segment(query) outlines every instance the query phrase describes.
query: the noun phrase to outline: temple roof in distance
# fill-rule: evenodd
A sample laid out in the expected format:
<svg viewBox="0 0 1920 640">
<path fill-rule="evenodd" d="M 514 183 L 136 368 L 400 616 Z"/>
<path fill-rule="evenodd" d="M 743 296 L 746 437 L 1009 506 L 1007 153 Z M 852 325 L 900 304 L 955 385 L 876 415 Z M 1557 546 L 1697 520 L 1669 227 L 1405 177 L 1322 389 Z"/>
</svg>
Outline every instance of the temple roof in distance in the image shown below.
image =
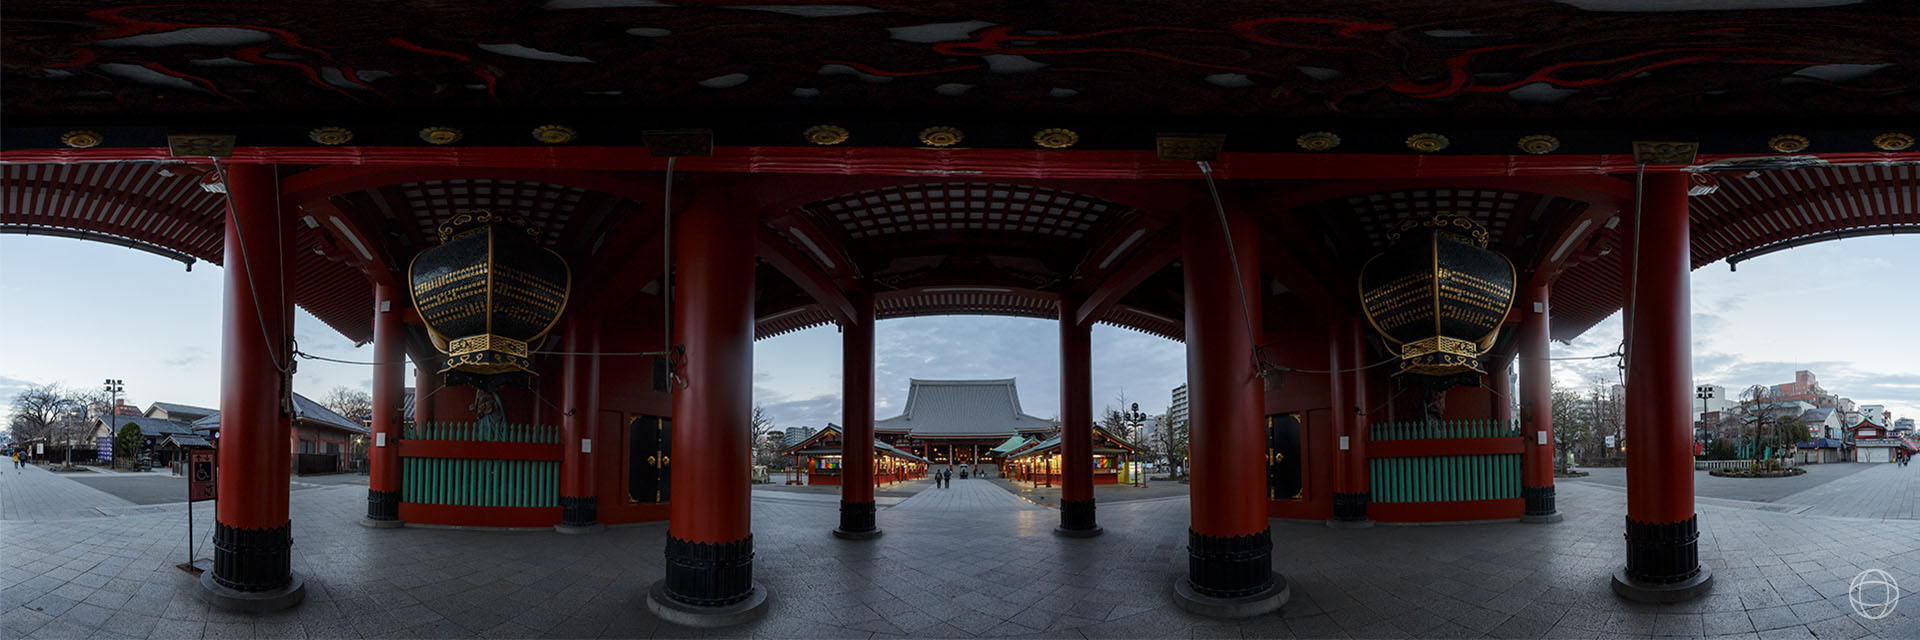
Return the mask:
<svg viewBox="0 0 1920 640">
<path fill-rule="evenodd" d="M 916 438 L 1004 438 L 1018 435 L 1022 432 L 1037 432 L 1052 428 L 1054 421 L 1026 414 L 1021 410 L 1014 378 L 984 380 L 911 380 L 906 408 L 900 416 L 876 421 L 875 431 L 903 433 Z"/>
<path fill-rule="evenodd" d="M 1093 425 L 1095 445 L 1092 449 L 1094 454 L 1107 455 L 1145 452 L 1146 449 L 1119 436 L 1098 425 Z M 1060 434 L 1029 447 L 1023 448 L 1008 456 L 1009 460 L 1051 453 L 1060 449 L 1063 441 Z"/>
<path fill-rule="evenodd" d="M 830 454 L 839 454 L 845 450 L 840 444 L 843 440 L 841 426 L 830 424 L 800 442 L 780 451 L 783 455 L 806 454 L 811 455 Z M 875 439 L 874 444 L 876 453 L 915 462 L 930 463 L 929 460 Z M 834 443 L 822 442 L 830 436 L 834 437 Z"/>
</svg>

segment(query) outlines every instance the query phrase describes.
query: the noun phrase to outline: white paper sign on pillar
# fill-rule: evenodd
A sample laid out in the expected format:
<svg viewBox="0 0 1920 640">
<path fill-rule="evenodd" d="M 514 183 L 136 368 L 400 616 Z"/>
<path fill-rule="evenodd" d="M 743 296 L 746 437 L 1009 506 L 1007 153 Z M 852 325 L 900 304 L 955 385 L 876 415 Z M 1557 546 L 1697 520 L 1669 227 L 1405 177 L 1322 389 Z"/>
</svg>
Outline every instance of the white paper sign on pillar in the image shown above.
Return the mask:
<svg viewBox="0 0 1920 640">
<path fill-rule="evenodd" d="M 1344 451 L 1349 449 L 1349 436 L 1341 436 L 1339 439 L 1339 449 Z"/>
<path fill-rule="evenodd" d="M 1537 444 L 1542 445 L 1548 444 L 1548 433 L 1544 430 L 1539 430 L 1536 432 L 1537 436 Z"/>
<path fill-rule="evenodd" d="M 590 438 L 582 438 L 580 442 L 580 447 L 581 453 L 591 453 L 592 449 L 591 450 L 592 442 Z"/>
<path fill-rule="evenodd" d="M 375 447 L 387 447 L 387 434 L 383 432 L 375 433 L 376 439 Z"/>
</svg>

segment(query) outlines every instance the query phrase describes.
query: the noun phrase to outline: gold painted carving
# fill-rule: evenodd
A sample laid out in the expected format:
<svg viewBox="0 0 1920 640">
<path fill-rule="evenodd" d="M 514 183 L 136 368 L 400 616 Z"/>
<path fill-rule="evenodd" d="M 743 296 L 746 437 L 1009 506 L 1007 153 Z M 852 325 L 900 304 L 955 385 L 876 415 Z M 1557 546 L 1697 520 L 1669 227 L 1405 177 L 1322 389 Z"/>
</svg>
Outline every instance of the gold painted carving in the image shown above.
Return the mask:
<svg viewBox="0 0 1920 640">
<path fill-rule="evenodd" d="M 834 125 L 816 125 L 805 130 L 804 135 L 809 142 L 817 145 L 828 146 L 840 144 L 850 139 L 850 133 L 846 128 Z"/>
<path fill-rule="evenodd" d="M 552 144 L 563 144 L 573 141 L 577 136 L 576 130 L 562 125 L 541 125 L 532 131 L 533 138 L 541 143 Z"/>
<path fill-rule="evenodd" d="M 1184 161 L 1188 162 L 1203 161 L 1214 162 L 1223 151 L 1226 136 L 1203 134 L 1173 134 L 1156 136 L 1156 154 L 1160 161 Z"/>
<path fill-rule="evenodd" d="M 1560 142 L 1557 138 L 1547 135 L 1528 135 L 1519 139 L 1518 146 L 1523 152 L 1538 155 L 1550 153 L 1560 148 Z"/>
<path fill-rule="evenodd" d="M 1768 141 L 1768 147 L 1777 152 L 1786 153 L 1795 153 L 1805 150 L 1810 146 L 1810 142 L 1806 137 L 1797 135 L 1788 134 L 1774 137 Z"/>
<path fill-rule="evenodd" d="M 1300 135 L 1296 140 L 1296 144 L 1304 150 L 1317 152 L 1330 150 L 1340 145 L 1341 141 L 1339 136 L 1331 132 L 1319 131 Z"/>
<path fill-rule="evenodd" d="M 936 126 L 927 128 L 919 132 L 919 141 L 926 145 L 934 147 L 949 147 L 960 143 L 964 138 L 963 132 L 957 128 L 948 126 Z"/>
<path fill-rule="evenodd" d="M 71 130 L 62 135 L 60 139 L 62 143 L 72 148 L 89 148 L 99 145 L 104 141 L 104 137 L 99 133 L 91 130 Z"/>
<path fill-rule="evenodd" d="M 459 129 L 444 127 L 428 127 L 420 131 L 419 135 L 422 140 L 428 143 L 438 145 L 445 145 L 455 143 L 462 139 L 463 135 Z"/>
<path fill-rule="evenodd" d="M 1034 141 L 1038 146 L 1049 149 L 1061 149 L 1070 147 L 1078 142 L 1078 135 L 1073 131 L 1062 128 L 1050 128 L 1041 130 L 1035 134 Z"/>
<path fill-rule="evenodd" d="M 308 135 L 310 139 L 319 144 L 332 146 L 344 144 L 351 141 L 354 136 L 353 132 L 345 128 L 339 127 L 320 127 L 311 130 Z"/>
<path fill-rule="evenodd" d="M 1913 147 L 1915 143 L 1915 137 L 1904 133 L 1891 132 L 1878 135 L 1873 140 L 1874 146 L 1880 150 L 1892 152 L 1904 151 Z"/>
<path fill-rule="evenodd" d="M 1407 147 L 1418 152 L 1431 153 L 1443 150 L 1449 146 L 1450 142 L 1444 135 L 1433 133 L 1419 133 L 1406 139 Z"/>
</svg>

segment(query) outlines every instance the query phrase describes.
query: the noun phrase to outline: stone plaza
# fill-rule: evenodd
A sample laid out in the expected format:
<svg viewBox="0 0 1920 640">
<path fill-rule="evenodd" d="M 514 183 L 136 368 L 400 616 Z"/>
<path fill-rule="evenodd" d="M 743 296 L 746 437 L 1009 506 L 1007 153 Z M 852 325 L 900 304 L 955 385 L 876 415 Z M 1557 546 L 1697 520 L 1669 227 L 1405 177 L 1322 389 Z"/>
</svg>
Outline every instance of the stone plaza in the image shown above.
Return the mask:
<svg viewBox="0 0 1920 640">
<path fill-rule="evenodd" d="M 1229 622 L 1186 614 L 1166 595 L 1185 568 L 1185 496 L 1103 501 L 1105 535 L 1088 540 L 1053 536 L 1057 510 L 1022 500 L 990 480 L 955 481 L 946 491 L 916 480 L 917 495 L 878 498 L 885 537 L 856 543 L 834 539 L 837 496 L 755 490 L 756 574 L 772 595 L 765 617 L 726 629 L 694 629 L 660 622 L 642 604 L 646 587 L 660 572 L 664 523 L 614 527 L 597 535 L 357 526 L 366 498 L 361 484 L 297 487 L 292 499 L 297 532 L 293 569 L 308 580 L 307 602 L 287 611 L 249 615 L 211 609 L 201 601 L 197 580 L 173 566 L 185 559 L 186 521 L 182 503 L 139 507 L 34 467 L 0 478 L 7 519 L 0 522 L 0 631 L 8 638 L 337 638 L 594 637 L 925 638 L 992 637 L 1081 638 L 1470 638 L 1617 638 L 1621 637 L 1910 638 L 1920 635 L 1912 603 L 1877 621 L 1853 613 L 1848 583 L 1864 569 L 1881 569 L 1905 583 L 1905 597 L 1920 583 L 1920 521 L 1912 520 L 1910 497 L 1920 478 L 1895 465 L 1877 465 L 1773 501 L 1701 498 L 1701 554 L 1720 580 L 1710 595 L 1678 605 L 1645 605 L 1616 598 L 1607 587 L 1616 563 L 1625 493 L 1598 480 L 1562 482 L 1560 523 L 1537 525 L 1506 522 L 1451 526 L 1383 526 L 1355 531 L 1275 518 L 1275 565 L 1289 581 L 1293 597 L 1280 612 Z M 1824 492 L 1864 493 L 1886 509 L 1851 518 L 1807 513 L 1798 502 Z M 209 555 L 211 504 L 200 504 L 200 555 Z M 67 508 L 24 501 L 33 494 L 58 495 Z"/>
</svg>

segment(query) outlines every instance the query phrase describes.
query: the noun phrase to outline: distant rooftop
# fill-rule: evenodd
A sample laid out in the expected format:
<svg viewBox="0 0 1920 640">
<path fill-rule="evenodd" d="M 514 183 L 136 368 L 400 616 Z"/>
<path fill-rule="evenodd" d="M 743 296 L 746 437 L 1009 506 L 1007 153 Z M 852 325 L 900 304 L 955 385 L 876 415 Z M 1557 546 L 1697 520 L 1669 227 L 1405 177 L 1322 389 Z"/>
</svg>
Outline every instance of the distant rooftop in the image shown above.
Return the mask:
<svg viewBox="0 0 1920 640">
<path fill-rule="evenodd" d="M 919 438 L 1007 438 L 1023 432 L 1038 432 L 1053 428 L 1054 421 L 1026 414 L 1020 408 L 1015 378 L 980 380 L 930 380 L 912 379 L 905 409 L 900 416 L 876 421 L 875 430 L 904 434 Z"/>
</svg>

